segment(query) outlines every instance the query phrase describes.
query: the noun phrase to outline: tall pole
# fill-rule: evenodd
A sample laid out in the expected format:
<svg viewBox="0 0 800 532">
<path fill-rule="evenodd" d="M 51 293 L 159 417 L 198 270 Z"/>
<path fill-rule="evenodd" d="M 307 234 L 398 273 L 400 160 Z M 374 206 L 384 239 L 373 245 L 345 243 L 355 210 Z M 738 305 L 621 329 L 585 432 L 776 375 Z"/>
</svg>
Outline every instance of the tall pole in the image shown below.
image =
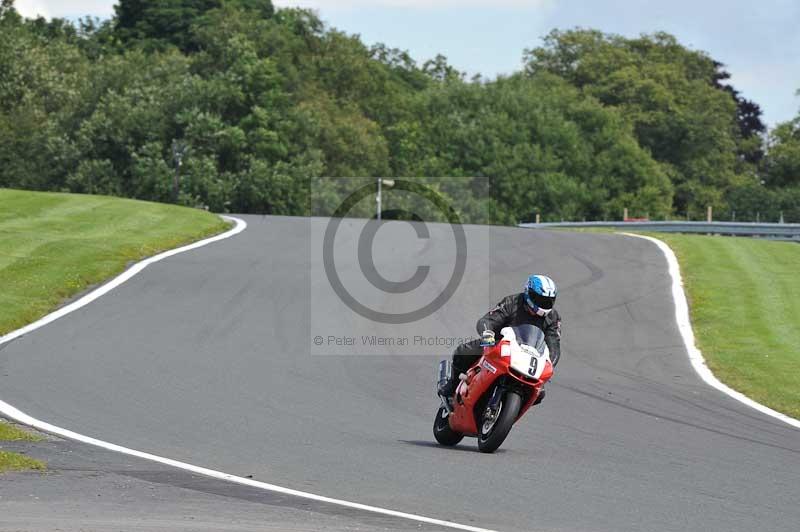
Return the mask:
<svg viewBox="0 0 800 532">
<path fill-rule="evenodd" d="M 182 160 L 178 158 L 177 162 L 173 182 L 173 200 L 176 204 L 178 202 L 179 194 L 180 172 L 182 164 Z"/>
<path fill-rule="evenodd" d="M 382 202 L 382 179 L 378 177 L 377 188 L 377 195 L 376 199 L 377 209 L 377 220 L 379 221 L 381 220 Z"/>
<path fill-rule="evenodd" d="M 172 194 L 174 203 L 177 203 L 179 198 L 180 180 L 180 173 L 182 165 L 182 161 L 188 150 L 188 145 L 181 141 L 173 139 L 172 146 L 173 159 L 175 163 L 175 171 L 173 179 Z"/>
</svg>

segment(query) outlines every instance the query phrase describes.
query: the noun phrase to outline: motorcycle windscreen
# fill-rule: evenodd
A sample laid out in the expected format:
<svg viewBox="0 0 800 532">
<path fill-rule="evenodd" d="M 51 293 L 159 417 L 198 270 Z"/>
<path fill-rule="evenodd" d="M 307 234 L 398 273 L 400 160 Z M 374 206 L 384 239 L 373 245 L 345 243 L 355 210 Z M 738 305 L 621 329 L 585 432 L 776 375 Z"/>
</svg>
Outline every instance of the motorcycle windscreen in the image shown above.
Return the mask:
<svg viewBox="0 0 800 532">
<path fill-rule="evenodd" d="M 541 354 L 543 354 L 546 346 L 544 333 L 541 329 L 530 324 L 525 324 L 512 327 L 515 335 L 518 345 L 526 345 L 532 347 Z"/>
</svg>

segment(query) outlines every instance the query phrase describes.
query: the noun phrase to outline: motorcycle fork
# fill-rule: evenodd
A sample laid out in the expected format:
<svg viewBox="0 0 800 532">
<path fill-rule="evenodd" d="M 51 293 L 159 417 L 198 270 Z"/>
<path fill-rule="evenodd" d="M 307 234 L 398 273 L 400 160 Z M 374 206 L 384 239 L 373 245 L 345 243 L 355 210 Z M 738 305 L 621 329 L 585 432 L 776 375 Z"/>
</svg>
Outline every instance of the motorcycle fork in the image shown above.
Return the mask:
<svg viewBox="0 0 800 532">
<path fill-rule="evenodd" d="M 490 396 L 483 409 L 483 416 L 480 417 L 484 419 L 488 417 L 492 418 L 497 415 L 499 405 L 507 389 L 506 385 L 501 382 L 495 385 Z"/>
<path fill-rule="evenodd" d="M 506 390 L 506 386 L 499 384 L 495 386 L 487 404 L 486 408 L 488 408 L 492 411 L 496 410 L 497 407 Z"/>
</svg>

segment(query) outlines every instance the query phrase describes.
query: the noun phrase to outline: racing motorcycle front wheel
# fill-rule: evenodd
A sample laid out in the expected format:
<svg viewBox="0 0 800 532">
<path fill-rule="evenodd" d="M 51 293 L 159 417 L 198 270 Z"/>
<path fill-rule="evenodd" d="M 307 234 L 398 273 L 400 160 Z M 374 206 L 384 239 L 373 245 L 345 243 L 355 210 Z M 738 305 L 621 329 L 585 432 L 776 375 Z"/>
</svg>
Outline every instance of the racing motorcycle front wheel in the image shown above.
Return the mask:
<svg viewBox="0 0 800 532">
<path fill-rule="evenodd" d="M 508 391 L 500 400 L 495 408 L 487 407 L 483 414 L 479 428 L 478 441 L 478 447 L 481 452 L 488 453 L 492 453 L 499 448 L 506 438 L 510 431 L 519 413 L 522 403 L 522 398 L 516 393 L 512 391 Z"/>
</svg>

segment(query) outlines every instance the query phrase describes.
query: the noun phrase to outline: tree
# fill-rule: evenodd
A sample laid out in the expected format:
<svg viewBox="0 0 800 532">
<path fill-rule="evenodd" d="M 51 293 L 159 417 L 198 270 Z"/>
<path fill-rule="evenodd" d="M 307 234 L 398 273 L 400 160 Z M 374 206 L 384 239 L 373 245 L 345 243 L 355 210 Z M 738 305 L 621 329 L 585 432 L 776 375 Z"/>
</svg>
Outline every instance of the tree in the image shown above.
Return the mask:
<svg viewBox="0 0 800 532">
<path fill-rule="evenodd" d="M 761 119 L 763 113 L 761 107 L 756 103 L 743 97 L 732 85 L 723 82 L 730 79 L 730 74 L 724 70 L 724 66 L 721 62 L 713 61 L 717 71 L 713 79 L 713 85 L 718 89 L 730 94 L 737 106 L 737 113 L 736 117 L 741 139 L 739 153 L 746 161 L 755 164 L 759 163 L 764 156 L 762 136 L 766 131 L 766 127 Z"/>
<path fill-rule="evenodd" d="M 422 69 L 424 73 L 431 77 L 433 79 L 440 82 L 453 81 L 462 81 L 465 75 L 450 65 L 444 55 L 439 54 L 433 59 L 425 62 Z"/>
<path fill-rule="evenodd" d="M 414 100 L 414 113 L 395 127 L 401 134 L 389 137 L 395 172 L 410 175 L 473 177 L 491 182 L 489 204 L 503 206 L 493 210 L 490 222 L 509 223 L 532 219 L 540 212 L 546 220 L 617 217 L 624 206 L 652 216 L 667 216 L 671 209 L 672 187 L 663 168 L 638 146 L 631 127 L 616 110 L 607 108 L 554 75 L 544 73 L 528 77 L 518 75 L 484 84 L 455 81 L 427 89 Z M 470 201 L 456 190 L 451 195 L 466 203 Z"/>
<path fill-rule="evenodd" d="M 224 4 L 240 10 L 256 14 L 265 19 L 271 18 L 275 13 L 275 9 L 271 0 L 223 0 Z"/>
<path fill-rule="evenodd" d="M 209 11 L 227 6 L 237 9 L 255 11 L 260 17 L 269 18 L 275 13 L 271 0 L 172 0 L 168 2 L 154 2 L 147 0 L 120 0 L 115 6 L 116 21 L 115 32 L 123 42 L 138 42 L 147 50 L 162 50 L 169 45 L 173 45 L 184 51 L 196 50 L 196 46 L 190 28 Z"/>
<path fill-rule="evenodd" d="M 74 125 L 72 118 L 82 105 L 81 97 L 87 85 L 89 64 L 79 49 L 62 34 L 46 37 L 16 16 L 12 3 L 8 2 L 4 5 L 0 24 L 0 185 L 43 190 L 61 188 L 69 168 L 76 163 L 77 151 L 66 132 Z"/>
<path fill-rule="evenodd" d="M 14 0 L 2 0 L 0 3 L 0 26 L 5 25 L 19 24 L 22 20 L 19 14 L 15 9 Z"/>
<path fill-rule="evenodd" d="M 737 127 L 737 103 L 728 91 L 719 89 L 715 84 L 723 77 L 714 61 L 704 53 L 686 49 L 670 34 L 660 33 L 630 39 L 593 30 L 553 31 L 546 39 L 543 46 L 526 51 L 526 71 L 530 76 L 540 72 L 553 72 L 606 105 L 618 108 L 632 124 L 639 144 L 651 152 L 656 160 L 665 164 L 672 180 L 676 185 L 675 207 L 680 212 L 704 209 L 708 201 L 720 208 L 724 191 L 736 185 L 743 170 L 737 151 L 741 145 L 742 134 Z"/>
<path fill-rule="evenodd" d="M 785 187 L 800 186 L 800 116 L 792 121 L 780 124 L 770 133 L 769 148 L 765 161 L 766 172 L 764 176 L 766 184 L 771 187 Z"/>
<path fill-rule="evenodd" d="M 121 0 L 111 21 L 24 20 L 15 12 L 12 0 L 0 0 L 0 186 L 112 194 L 159 201 L 175 201 L 171 186 L 175 168 L 173 146 L 186 146 L 177 202 L 221 211 L 309 214 L 309 177 L 432 176 L 430 184 L 456 208 L 464 221 L 514 223 L 541 215 L 545 220 L 618 218 L 625 207 L 634 216 L 668 217 L 675 212 L 698 214 L 708 205 L 744 213 L 768 204 L 764 217 L 800 217 L 796 204 L 800 194 L 797 122 L 783 125 L 771 135 L 767 154 L 755 171 L 761 145 L 760 109 L 729 86 L 724 68 L 705 54 L 682 46 L 674 37 L 662 33 L 627 39 L 590 30 L 554 31 L 540 47 L 526 52 L 526 72 L 491 80 L 478 77 L 468 80 L 440 55 L 419 66 L 407 52 L 382 45 L 367 46 L 359 37 L 326 27 L 315 12 L 301 9 L 274 9 L 270 0 Z M 334 180 L 324 178 L 314 191 L 330 204 L 342 190 Z M 397 198 L 398 208 L 414 207 Z"/>
</svg>

